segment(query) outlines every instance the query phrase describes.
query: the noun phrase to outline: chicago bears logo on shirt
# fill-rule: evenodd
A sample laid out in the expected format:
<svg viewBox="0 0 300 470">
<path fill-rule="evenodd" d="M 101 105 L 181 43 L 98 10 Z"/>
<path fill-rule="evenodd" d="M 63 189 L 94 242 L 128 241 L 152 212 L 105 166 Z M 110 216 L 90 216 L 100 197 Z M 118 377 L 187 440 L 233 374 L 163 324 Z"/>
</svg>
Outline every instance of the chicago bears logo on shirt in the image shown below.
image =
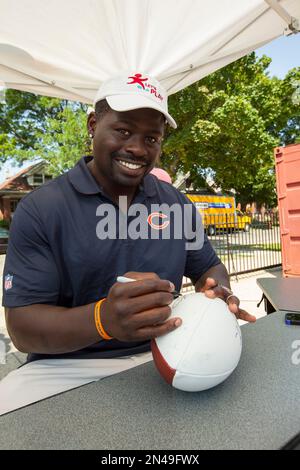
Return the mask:
<svg viewBox="0 0 300 470">
<path fill-rule="evenodd" d="M 155 223 L 153 219 L 156 218 L 162 219 L 166 219 L 168 216 L 162 213 L 158 212 L 154 212 L 150 214 L 147 219 L 148 224 L 154 229 L 157 230 L 162 230 L 169 226 L 170 221 L 166 221 L 162 223 Z"/>
</svg>

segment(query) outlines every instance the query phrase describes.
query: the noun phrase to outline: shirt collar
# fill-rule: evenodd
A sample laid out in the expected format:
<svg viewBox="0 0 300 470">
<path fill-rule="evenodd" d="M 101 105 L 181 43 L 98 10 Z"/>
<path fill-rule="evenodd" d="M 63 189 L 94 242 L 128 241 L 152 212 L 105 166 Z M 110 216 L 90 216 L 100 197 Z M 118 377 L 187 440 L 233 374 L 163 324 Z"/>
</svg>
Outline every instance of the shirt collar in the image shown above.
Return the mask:
<svg viewBox="0 0 300 470">
<path fill-rule="evenodd" d="M 140 191 L 145 193 L 144 194 L 148 197 L 151 197 L 156 195 L 157 192 L 155 183 L 156 177 L 148 174 L 148 175 L 145 176 L 139 186 Z"/>
<path fill-rule="evenodd" d="M 92 160 L 93 156 L 83 156 L 79 161 L 67 174 L 67 176 L 70 182 L 75 189 L 82 194 L 89 195 L 93 195 L 101 193 L 104 194 L 103 189 L 99 185 L 92 175 L 87 166 L 87 163 Z M 146 175 L 143 180 L 139 186 L 139 190 L 145 194 L 146 196 L 151 197 L 156 194 L 156 186 L 155 182 L 156 178 L 152 175 Z"/>
<path fill-rule="evenodd" d="M 101 193 L 102 191 L 101 187 L 98 184 L 87 167 L 87 163 L 94 158 L 90 156 L 86 156 L 81 158 L 77 164 L 69 171 L 67 175 L 69 180 L 75 189 L 82 194 L 88 195 L 97 194 Z"/>
</svg>

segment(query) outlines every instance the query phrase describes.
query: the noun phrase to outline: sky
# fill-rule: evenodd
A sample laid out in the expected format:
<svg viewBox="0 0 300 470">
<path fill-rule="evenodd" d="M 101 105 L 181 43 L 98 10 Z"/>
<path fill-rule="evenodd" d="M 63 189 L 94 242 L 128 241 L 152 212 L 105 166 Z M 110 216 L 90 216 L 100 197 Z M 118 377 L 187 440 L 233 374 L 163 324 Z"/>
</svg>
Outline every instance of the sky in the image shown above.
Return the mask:
<svg viewBox="0 0 300 470">
<path fill-rule="evenodd" d="M 300 33 L 297 34 L 279 38 L 266 45 L 263 47 L 256 50 L 257 55 L 260 57 L 264 54 L 271 57 L 272 61 L 268 70 L 271 77 L 275 75 L 279 78 L 283 78 L 290 69 L 295 67 L 300 66 Z M 6 162 L 4 165 L 0 163 L 0 184 L 8 175 L 11 176 L 17 173 L 22 168 L 30 165 L 32 163 L 28 162 L 21 167 L 12 166 L 10 162 Z"/>
<path fill-rule="evenodd" d="M 300 32 L 299 34 L 279 38 L 264 46 L 256 50 L 258 56 L 266 55 L 272 58 L 272 62 L 269 67 L 270 76 L 276 76 L 279 78 L 283 78 L 286 74 L 288 70 L 295 67 L 300 66 Z"/>
</svg>

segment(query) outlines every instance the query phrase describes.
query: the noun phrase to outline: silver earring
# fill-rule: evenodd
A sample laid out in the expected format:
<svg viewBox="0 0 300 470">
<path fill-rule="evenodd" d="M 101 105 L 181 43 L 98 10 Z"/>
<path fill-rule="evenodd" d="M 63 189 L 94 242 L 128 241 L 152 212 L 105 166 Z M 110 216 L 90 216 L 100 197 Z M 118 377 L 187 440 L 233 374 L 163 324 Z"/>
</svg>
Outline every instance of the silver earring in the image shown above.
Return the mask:
<svg viewBox="0 0 300 470">
<path fill-rule="evenodd" d="M 93 134 L 91 133 L 89 133 L 89 137 L 92 139 L 93 138 Z"/>
</svg>

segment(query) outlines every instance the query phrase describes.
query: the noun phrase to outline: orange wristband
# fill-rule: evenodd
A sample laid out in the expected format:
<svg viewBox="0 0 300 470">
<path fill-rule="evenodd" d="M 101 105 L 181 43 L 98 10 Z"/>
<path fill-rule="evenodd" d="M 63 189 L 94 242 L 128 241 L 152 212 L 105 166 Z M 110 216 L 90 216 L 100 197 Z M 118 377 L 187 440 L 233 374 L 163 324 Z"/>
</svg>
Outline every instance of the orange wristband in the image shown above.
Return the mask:
<svg viewBox="0 0 300 470">
<path fill-rule="evenodd" d="M 102 299 L 95 304 L 94 311 L 94 315 L 95 325 L 98 332 L 101 337 L 105 340 L 110 340 L 114 338 L 110 336 L 105 332 L 101 320 L 101 305 L 104 300 L 106 300 L 106 298 Z"/>
</svg>

